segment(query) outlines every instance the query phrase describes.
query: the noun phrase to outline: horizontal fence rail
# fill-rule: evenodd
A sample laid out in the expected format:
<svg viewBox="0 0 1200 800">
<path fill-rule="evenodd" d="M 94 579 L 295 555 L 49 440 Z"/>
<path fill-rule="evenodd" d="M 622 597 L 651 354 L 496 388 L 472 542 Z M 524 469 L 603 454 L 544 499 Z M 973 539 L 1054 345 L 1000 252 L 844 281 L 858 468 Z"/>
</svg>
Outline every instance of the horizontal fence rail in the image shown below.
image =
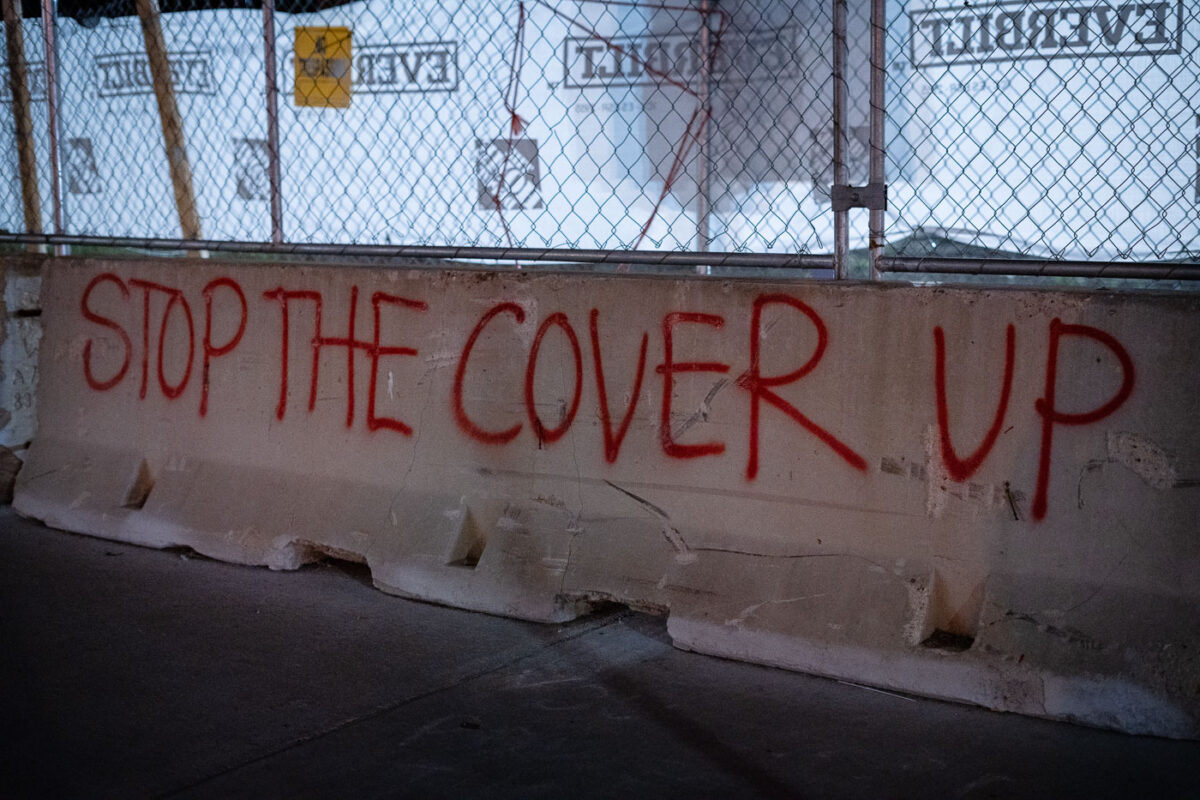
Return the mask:
<svg viewBox="0 0 1200 800">
<path fill-rule="evenodd" d="M 705 267 L 833 270 L 832 257 L 823 255 L 678 251 L 449 247 L 410 245 L 325 244 L 252 242 L 246 241 L 120 238 L 64 235 L 0 234 L 0 243 L 97 248 L 127 248 L 137 250 L 289 255 L 308 256 L 475 260 L 529 262 L 550 262 L 679 267 Z"/>
<path fill-rule="evenodd" d="M 4 0 L 7 49 L 0 91 L 0 242 L 228 252 L 675 266 L 803 268 L 851 278 L 951 274 L 1192 279 L 1200 249 L 1200 7 L 1186 2 L 1076 4 L 1066 0 L 949 4 L 910 0 L 697 0 L 686 2 L 503 0 L 110 0 Z"/>
<path fill-rule="evenodd" d="M 1039 261 L 1035 259 L 1015 259 L 909 258 L 883 257 L 878 260 L 878 267 L 882 272 L 897 273 L 916 273 L 932 275 L 974 275 L 1126 279 L 1192 281 L 1200 280 L 1200 263 L 1142 263 L 1099 261 Z"/>
</svg>

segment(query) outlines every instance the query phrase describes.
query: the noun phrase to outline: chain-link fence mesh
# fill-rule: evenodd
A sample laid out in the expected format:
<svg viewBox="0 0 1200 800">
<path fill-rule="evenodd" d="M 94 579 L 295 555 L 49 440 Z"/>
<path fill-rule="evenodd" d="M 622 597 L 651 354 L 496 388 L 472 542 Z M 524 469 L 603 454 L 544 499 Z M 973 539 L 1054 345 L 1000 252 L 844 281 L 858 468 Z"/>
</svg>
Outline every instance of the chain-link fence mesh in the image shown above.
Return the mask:
<svg viewBox="0 0 1200 800">
<path fill-rule="evenodd" d="M 1200 6 L 1193 2 L 1107 3 L 1049 1 L 941 4 L 909 1 L 888 3 L 888 176 L 890 193 L 889 242 L 914 233 L 918 249 L 949 241 L 957 251 L 969 247 L 1057 259 L 1175 259 L 1200 256 Z"/>
<path fill-rule="evenodd" d="M 48 231 L 53 193 L 50 165 L 45 157 L 49 152 L 49 116 L 47 112 L 48 92 L 43 27 L 39 17 L 14 26 L 20 7 L 5 8 L 5 56 L 4 62 L 0 67 L 0 151 L 3 155 L 0 183 L 0 226 L 9 231 L 39 233 Z M 31 160 L 22 167 L 22 149 Z M 29 104 L 23 109 L 20 102 L 22 93 Z M 29 176 L 23 183 L 23 172 Z"/>
<path fill-rule="evenodd" d="M 53 227 L 46 95 L 56 90 L 62 232 L 68 235 L 299 243 L 763 253 L 830 253 L 836 244 L 831 192 L 835 133 L 843 133 L 847 184 L 867 184 L 870 146 L 870 3 L 847 3 L 846 117 L 834 126 L 833 91 L 834 2 L 830 0 L 698 0 L 670 3 L 582 0 L 279 1 L 272 16 L 275 36 L 265 41 L 262 3 L 233 0 L 61 0 L 55 20 L 56 80 L 48 86 L 40 4 L 26 0 L 23 29 L 43 231 Z M 1194 3 L 1075 3 L 1068 0 L 958 4 L 890 0 L 886 5 L 886 237 L 891 255 L 1010 255 L 1060 259 L 1195 260 L 1200 253 L 1200 11 Z M 6 181 L 0 187 L 0 225 L 14 232 L 31 231 L 21 212 L 29 191 L 20 166 L 14 97 L 6 80 L 0 134 Z M 265 71 L 272 57 L 277 77 L 277 137 L 272 131 Z M 850 213 L 849 247 L 867 247 L 866 214 Z M 170 69 L 154 69 L 156 49 L 165 51 Z"/>
</svg>

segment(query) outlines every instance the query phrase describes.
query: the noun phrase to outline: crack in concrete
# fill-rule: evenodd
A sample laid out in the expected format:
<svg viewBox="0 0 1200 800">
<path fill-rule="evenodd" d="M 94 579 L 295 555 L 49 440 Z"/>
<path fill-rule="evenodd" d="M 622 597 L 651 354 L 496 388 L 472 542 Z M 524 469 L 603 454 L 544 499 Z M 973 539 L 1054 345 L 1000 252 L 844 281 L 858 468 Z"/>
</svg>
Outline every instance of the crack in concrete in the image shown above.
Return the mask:
<svg viewBox="0 0 1200 800">
<path fill-rule="evenodd" d="M 678 439 L 689 429 L 699 422 L 707 422 L 709 417 L 712 402 L 715 397 L 729 382 L 729 378 L 722 378 L 715 383 L 701 402 L 697 409 L 682 422 L 672 430 L 672 437 Z"/>
<path fill-rule="evenodd" d="M 624 494 L 642 506 L 663 521 L 661 532 L 663 536 L 676 552 L 676 559 L 681 563 L 693 563 L 696 559 L 694 552 L 689 546 L 679 530 L 670 523 L 670 517 L 665 510 L 646 499 L 608 480 L 602 481 L 612 488 Z"/>
<path fill-rule="evenodd" d="M 697 486 L 674 484 L 654 483 L 642 481 L 625 484 L 628 486 L 686 494 L 751 500 L 761 502 L 775 502 L 783 504 L 851 512 L 855 513 L 905 517 L 925 520 L 925 514 L 907 512 L 890 508 L 875 508 L 803 498 L 792 495 L 720 488 L 716 486 Z M 488 476 L 522 478 L 577 480 L 582 484 L 595 485 L 607 485 L 626 491 L 605 479 L 597 478 L 580 478 L 570 475 L 547 472 L 531 472 L 518 470 L 496 469 L 481 466 L 474 469 L 478 474 Z"/>
<path fill-rule="evenodd" d="M 635 501 L 651 512 L 665 521 L 670 521 L 670 516 L 661 508 L 653 503 L 625 488 L 606 479 L 603 479 L 603 483 L 627 496 Z"/>
<path fill-rule="evenodd" d="M 875 561 L 858 554 L 845 552 L 831 553 L 776 554 L 748 551 L 732 548 L 704 547 L 692 547 L 693 552 L 706 552 L 742 555 L 750 557 L 792 560 L 828 558 L 835 558 L 839 557 L 859 560 L 886 572 L 887 568 Z"/>
</svg>

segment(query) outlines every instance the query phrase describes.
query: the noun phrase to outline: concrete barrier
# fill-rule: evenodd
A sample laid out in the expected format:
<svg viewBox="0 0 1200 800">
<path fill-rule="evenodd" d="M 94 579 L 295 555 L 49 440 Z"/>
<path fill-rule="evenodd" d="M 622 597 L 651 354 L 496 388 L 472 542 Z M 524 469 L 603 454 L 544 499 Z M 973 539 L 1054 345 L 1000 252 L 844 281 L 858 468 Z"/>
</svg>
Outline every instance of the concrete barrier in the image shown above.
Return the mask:
<svg viewBox="0 0 1200 800">
<path fill-rule="evenodd" d="M 289 569 L 326 556 L 364 561 L 385 592 L 545 622 L 566 620 L 605 600 L 668 613 L 668 629 L 679 647 L 995 708 L 1174 738 L 1200 736 L 1200 430 L 1195 411 L 1200 382 L 1200 298 L 1185 296 L 524 274 L 247 266 L 212 262 L 58 261 L 46 273 L 38 435 L 18 480 L 16 509 L 61 528 L 154 546 L 184 545 L 219 559 Z"/>
</svg>

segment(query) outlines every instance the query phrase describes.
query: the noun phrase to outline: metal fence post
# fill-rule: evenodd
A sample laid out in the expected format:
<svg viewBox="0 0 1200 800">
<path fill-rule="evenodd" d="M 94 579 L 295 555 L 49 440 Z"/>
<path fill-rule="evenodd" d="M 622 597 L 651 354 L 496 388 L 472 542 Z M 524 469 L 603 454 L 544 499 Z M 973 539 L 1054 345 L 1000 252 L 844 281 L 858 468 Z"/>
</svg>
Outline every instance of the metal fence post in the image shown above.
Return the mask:
<svg viewBox="0 0 1200 800">
<path fill-rule="evenodd" d="M 847 170 L 845 160 L 845 152 L 847 145 L 846 117 L 847 89 L 845 78 L 845 65 L 847 45 L 847 0 L 833 0 L 832 72 L 833 186 L 830 190 L 832 196 L 835 187 L 847 185 Z M 846 261 L 848 250 L 848 210 L 838 210 L 834 207 L 834 279 L 844 279 L 846 275 Z"/>
<path fill-rule="evenodd" d="M 712 69 L 711 34 L 709 25 L 710 5 L 709 0 L 700 0 L 700 70 L 699 97 L 703 119 L 701 124 L 703 133 L 700 137 L 697 176 L 697 236 L 696 249 L 700 252 L 708 252 L 710 239 L 709 225 L 710 199 L 709 151 L 710 147 L 710 127 L 713 121 L 710 93 Z M 697 267 L 699 274 L 708 274 L 708 267 Z"/>
<path fill-rule="evenodd" d="M 41 5 L 45 51 L 45 62 L 50 171 L 52 195 L 53 223 L 54 234 L 64 234 L 63 209 L 59 148 L 58 97 L 57 54 L 55 0 L 43 0 Z"/>
<path fill-rule="evenodd" d="M 872 0 L 871 10 L 870 91 L 869 127 L 869 184 L 882 186 L 885 182 L 885 82 L 886 78 L 885 63 L 886 50 L 885 27 L 885 12 L 886 0 Z M 871 280 L 879 280 L 880 273 L 877 261 L 883 250 L 884 244 L 885 209 L 872 207 L 869 212 L 869 255 Z"/>
<path fill-rule="evenodd" d="M 263 24 L 267 117 L 269 192 L 271 223 L 271 241 L 276 244 L 283 243 L 281 184 L 278 114 L 278 93 L 276 69 L 276 48 L 274 18 L 274 0 L 263 0 Z"/>
</svg>

